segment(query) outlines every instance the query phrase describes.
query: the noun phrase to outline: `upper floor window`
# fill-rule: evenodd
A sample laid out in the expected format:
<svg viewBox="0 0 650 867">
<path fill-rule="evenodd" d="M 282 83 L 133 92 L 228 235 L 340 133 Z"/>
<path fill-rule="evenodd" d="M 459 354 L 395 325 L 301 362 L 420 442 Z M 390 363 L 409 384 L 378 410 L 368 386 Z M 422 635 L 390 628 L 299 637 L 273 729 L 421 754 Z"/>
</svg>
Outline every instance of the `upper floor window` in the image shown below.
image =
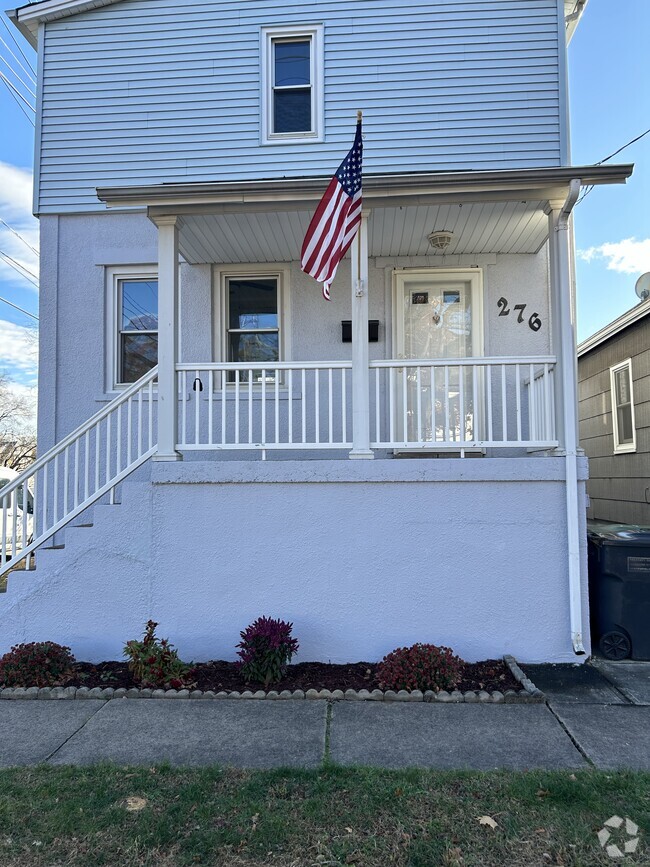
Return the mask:
<svg viewBox="0 0 650 867">
<path fill-rule="evenodd" d="M 263 125 L 262 139 L 264 143 L 280 142 L 310 138 L 320 140 L 322 136 L 322 77 L 322 25 L 303 28 L 265 28 L 262 33 L 263 69 L 262 83 Z"/>
<path fill-rule="evenodd" d="M 632 452 L 636 450 L 635 422 L 633 396 L 633 389 L 631 367 L 631 360 L 629 359 L 610 368 L 614 447 L 614 452 Z"/>
</svg>

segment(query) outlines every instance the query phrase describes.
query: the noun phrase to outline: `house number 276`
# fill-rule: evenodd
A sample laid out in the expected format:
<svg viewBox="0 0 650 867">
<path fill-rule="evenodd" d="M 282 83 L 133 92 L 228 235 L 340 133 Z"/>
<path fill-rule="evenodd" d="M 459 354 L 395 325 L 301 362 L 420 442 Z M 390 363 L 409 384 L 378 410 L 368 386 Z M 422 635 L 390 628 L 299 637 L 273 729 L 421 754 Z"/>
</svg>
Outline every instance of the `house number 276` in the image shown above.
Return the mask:
<svg viewBox="0 0 650 867">
<path fill-rule="evenodd" d="M 528 319 L 528 325 L 531 330 L 535 332 L 539 331 L 542 326 L 542 322 L 537 312 L 534 312 Z M 506 298 L 502 297 L 498 300 L 497 305 L 500 309 L 499 316 L 508 316 L 511 312 Z M 526 308 L 527 304 L 517 304 L 513 306 L 513 311 L 518 311 L 517 316 L 517 322 L 522 323 L 525 321 L 524 312 Z"/>
</svg>

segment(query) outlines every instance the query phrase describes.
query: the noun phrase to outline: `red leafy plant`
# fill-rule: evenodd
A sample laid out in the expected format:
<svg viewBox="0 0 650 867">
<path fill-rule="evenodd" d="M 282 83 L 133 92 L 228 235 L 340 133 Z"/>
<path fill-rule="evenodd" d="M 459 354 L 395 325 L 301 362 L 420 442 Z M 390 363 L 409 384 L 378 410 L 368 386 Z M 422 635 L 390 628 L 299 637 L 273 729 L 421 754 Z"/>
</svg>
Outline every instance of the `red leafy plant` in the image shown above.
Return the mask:
<svg viewBox="0 0 650 867">
<path fill-rule="evenodd" d="M 53 642 L 33 642 L 14 646 L 0 660 L 0 683 L 7 687 L 21 686 L 26 687 L 48 687 L 60 685 L 71 676 L 76 661 L 69 648 Z"/>
<path fill-rule="evenodd" d="M 262 616 L 240 633 L 242 641 L 237 645 L 242 674 L 247 683 L 251 681 L 263 683 L 265 690 L 272 684 L 280 681 L 292 656 L 299 650 L 299 643 L 291 634 L 293 624 Z"/>
<path fill-rule="evenodd" d="M 384 657 L 377 668 L 377 678 L 382 689 L 405 690 L 437 691 L 454 688 L 460 679 L 464 660 L 454 654 L 450 648 L 428 644 L 417 643 L 409 647 L 398 648 Z"/>
<path fill-rule="evenodd" d="M 159 639 L 155 633 L 158 622 L 149 619 L 146 625 L 143 640 L 133 640 L 126 643 L 123 653 L 129 660 L 128 666 L 135 681 L 143 687 L 181 689 L 193 686 L 193 668 L 179 659 L 177 649 L 166 639 Z"/>
</svg>

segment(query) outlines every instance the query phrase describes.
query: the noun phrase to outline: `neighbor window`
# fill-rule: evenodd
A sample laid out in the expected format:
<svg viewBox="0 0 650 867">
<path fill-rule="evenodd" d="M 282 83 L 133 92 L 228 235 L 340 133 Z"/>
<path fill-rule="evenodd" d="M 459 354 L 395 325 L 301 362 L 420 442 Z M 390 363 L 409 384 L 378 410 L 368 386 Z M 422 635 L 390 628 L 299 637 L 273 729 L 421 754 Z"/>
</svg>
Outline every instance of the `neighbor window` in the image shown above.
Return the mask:
<svg viewBox="0 0 650 867">
<path fill-rule="evenodd" d="M 631 365 L 631 359 L 610 368 L 614 447 L 614 452 L 629 452 L 636 451 L 635 422 Z"/>
<path fill-rule="evenodd" d="M 117 309 L 116 350 L 116 383 L 123 384 L 135 382 L 157 364 L 158 348 L 158 280 L 152 276 L 135 277 L 117 277 L 115 281 Z"/>
<path fill-rule="evenodd" d="M 263 30 L 263 104 L 264 108 L 263 129 L 263 140 L 268 143 L 290 139 L 320 138 L 322 126 L 322 27 L 312 27 L 304 29 L 283 29 L 271 28 Z"/>
<path fill-rule="evenodd" d="M 280 357 L 280 343 L 278 301 L 278 276 L 238 276 L 226 278 L 227 324 L 227 360 L 244 366 L 249 363 L 256 365 L 268 363 L 271 367 Z M 271 369 L 263 372 L 259 368 L 253 371 L 253 381 L 260 381 L 263 374 L 267 382 L 273 379 L 275 372 Z M 240 381 L 248 381 L 248 372 L 244 371 L 240 374 Z M 235 381 L 235 372 L 231 372 L 230 381 Z"/>
</svg>

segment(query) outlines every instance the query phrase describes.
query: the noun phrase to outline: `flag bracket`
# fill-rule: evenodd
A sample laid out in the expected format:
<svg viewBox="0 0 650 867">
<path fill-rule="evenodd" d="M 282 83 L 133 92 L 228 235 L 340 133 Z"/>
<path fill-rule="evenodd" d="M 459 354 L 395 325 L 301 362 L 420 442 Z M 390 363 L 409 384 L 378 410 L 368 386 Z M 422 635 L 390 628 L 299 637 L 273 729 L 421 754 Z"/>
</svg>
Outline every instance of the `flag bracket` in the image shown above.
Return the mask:
<svg viewBox="0 0 650 867">
<path fill-rule="evenodd" d="M 365 293 L 365 282 L 361 279 L 357 279 L 355 285 L 355 293 L 356 297 L 362 297 Z"/>
</svg>

